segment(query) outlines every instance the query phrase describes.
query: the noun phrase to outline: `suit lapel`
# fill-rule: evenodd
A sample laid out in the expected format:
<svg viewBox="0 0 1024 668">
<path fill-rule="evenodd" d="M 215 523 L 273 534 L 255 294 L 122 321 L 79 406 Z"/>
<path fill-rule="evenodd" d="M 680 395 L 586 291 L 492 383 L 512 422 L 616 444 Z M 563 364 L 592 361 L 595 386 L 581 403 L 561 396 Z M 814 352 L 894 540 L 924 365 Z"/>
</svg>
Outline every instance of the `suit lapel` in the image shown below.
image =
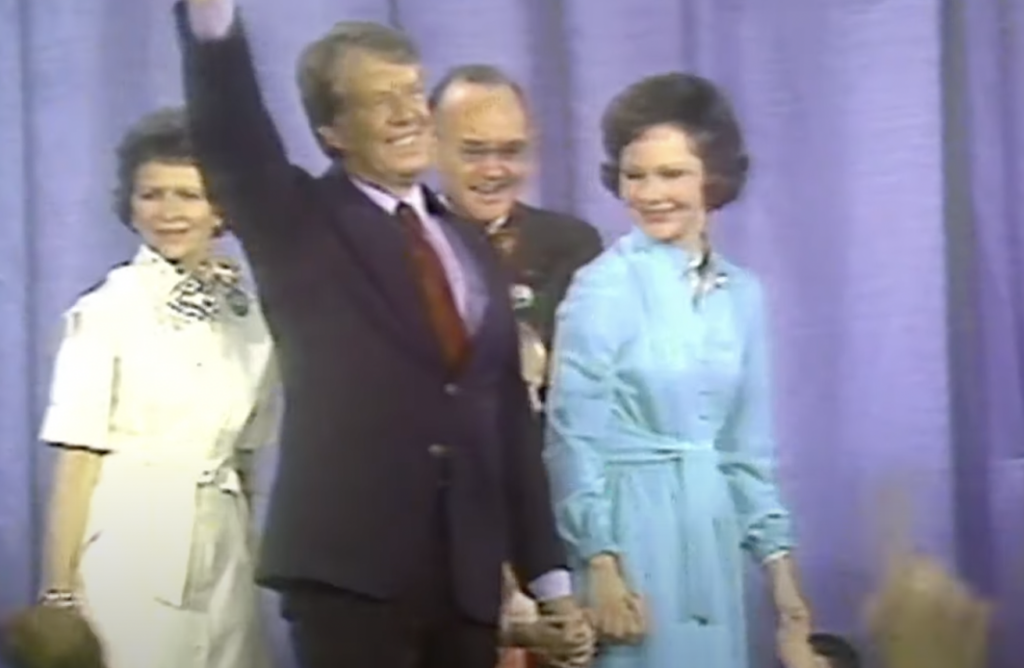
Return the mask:
<svg viewBox="0 0 1024 668">
<path fill-rule="evenodd" d="M 351 251 L 348 255 L 369 279 L 368 286 L 380 298 L 367 306 L 374 312 L 379 314 L 390 330 L 408 346 L 433 365 L 442 364 L 442 358 L 419 293 L 418 278 L 413 271 L 404 234 L 396 221 L 360 191 L 340 168 L 333 166 L 323 178 L 336 215 L 330 227 Z"/>
<path fill-rule="evenodd" d="M 472 334 L 473 343 L 470 362 L 466 368 L 466 373 L 485 360 L 491 347 L 501 341 L 501 329 L 512 324 L 500 317 L 503 311 L 500 307 L 509 301 L 509 288 L 508 279 L 496 254 L 486 236 L 476 225 L 460 219 L 449 212 L 442 210 L 441 206 L 428 190 L 428 206 L 439 208 L 431 210 L 434 215 L 440 218 L 455 235 L 473 262 L 483 284 L 486 288 L 487 301 L 481 314 L 479 325 Z"/>
<path fill-rule="evenodd" d="M 533 284 L 536 277 L 536 268 L 539 258 L 540 248 L 539 244 L 540 236 L 534 219 L 529 210 L 522 205 L 517 203 L 513 209 L 505 225 L 516 234 L 517 244 L 511 260 L 509 269 L 514 283 L 522 283 Z"/>
<path fill-rule="evenodd" d="M 324 176 L 325 186 L 337 216 L 330 227 L 350 250 L 349 256 L 370 280 L 366 282 L 379 299 L 367 300 L 367 306 L 387 324 L 389 330 L 432 366 L 443 366 L 442 355 L 422 302 L 418 281 L 411 264 L 404 235 L 396 222 L 354 185 L 342 169 L 335 166 Z M 487 299 L 477 328 L 471 333 L 473 341 L 470 363 L 465 368 L 466 374 L 486 359 L 489 349 L 501 339 L 501 330 L 513 324 L 500 316 L 503 311 L 499 307 L 509 299 L 507 278 L 485 236 L 475 226 L 449 213 L 428 188 L 424 188 L 429 213 L 452 231 L 467 253 L 487 290 Z"/>
</svg>

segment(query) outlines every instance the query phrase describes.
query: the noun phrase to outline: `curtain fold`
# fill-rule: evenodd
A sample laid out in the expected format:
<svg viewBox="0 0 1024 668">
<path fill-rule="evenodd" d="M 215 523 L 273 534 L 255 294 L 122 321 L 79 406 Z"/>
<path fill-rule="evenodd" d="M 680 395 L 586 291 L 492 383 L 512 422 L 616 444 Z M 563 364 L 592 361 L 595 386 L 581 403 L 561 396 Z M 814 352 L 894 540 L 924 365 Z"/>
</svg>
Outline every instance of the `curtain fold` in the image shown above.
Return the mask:
<svg viewBox="0 0 1024 668">
<path fill-rule="evenodd" d="M 1024 533 L 1021 529 L 1020 510 L 1024 505 L 1024 228 L 1024 213 L 1020 205 L 1020 185 L 1024 172 L 1024 6 L 1013 2 L 981 3 L 951 0 L 945 4 L 948 41 L 947 73 L 951 90 L 948 99 L 951 139 L 960 141 L 949 151 L 949 173 L 957 170 L 951 186 L 950 229 L 957 235 L 950 238 L 951 256 L 962 256 L 954 282 L 961 289 L 952 295 L 955 318 L 952 333 L 959 334 L 956 361 L 957 479 L 961 563 L 977 587 L 996 600 L 996 666 L 1018 665 L 1024 646 L 1019 630 L 1024 624 Z M 958 252 L 956 244 L 966 245 L 968 252 Z"/>
<path fill-rule="evenodd" d="M 29 220 L 28 178 L 30 147 L 26 133 L 28 121 L 26 99 L 33 91 L 27 72 L 28 45 L 22 40 L 28 22 L 20 0 L 0 0 L 0 82 L 0 146 L 4 146 L 0 161 L 0 219 L 3 238 L 0 247 L 0 463 L 0 614 L 30 598 L 35 567 L 36 510 L 33 502 L 36 471 L 31 423 L 35 369 L 30 356 L 34 348 L 31 329 L 33 302 L 32 277 L 36 269 L 33 256 L 34 241 Z"/>
</svg>

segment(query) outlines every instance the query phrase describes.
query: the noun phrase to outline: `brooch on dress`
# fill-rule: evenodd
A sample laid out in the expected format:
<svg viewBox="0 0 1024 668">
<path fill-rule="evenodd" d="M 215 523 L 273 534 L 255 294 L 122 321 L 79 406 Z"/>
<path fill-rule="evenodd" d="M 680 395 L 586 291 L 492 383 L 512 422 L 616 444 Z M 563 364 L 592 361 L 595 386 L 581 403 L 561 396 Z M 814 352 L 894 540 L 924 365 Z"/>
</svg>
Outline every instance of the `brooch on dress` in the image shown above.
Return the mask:
<svg viewBox="0 0 1024 668">
<path fill-rule="evenodd" d="M 686 273 L 691 283 L 693 291 L 693 302 L 696 307 L 706 296 L 716 289 L 723 288 L 728 282 L 728 274 L 717 270 L 715 266 L 712 253 L 709 249 L 702 255 L 691 262 L 688 266 Z"/>
</svg>

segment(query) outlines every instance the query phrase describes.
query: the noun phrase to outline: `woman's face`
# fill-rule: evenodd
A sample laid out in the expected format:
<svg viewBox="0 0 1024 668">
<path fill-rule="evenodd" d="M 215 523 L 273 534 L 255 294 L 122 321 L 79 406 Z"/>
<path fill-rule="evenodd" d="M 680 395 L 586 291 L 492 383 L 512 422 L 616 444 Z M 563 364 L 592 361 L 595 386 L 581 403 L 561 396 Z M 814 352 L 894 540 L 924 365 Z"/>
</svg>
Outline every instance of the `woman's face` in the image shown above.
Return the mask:
<svg viewBox="0 0 1024 668">
<path fill-rule="evenodd" d="M 637 224 L 647 235 L 656 240 L 696 248 L 700 245 L 707 218 L 704 196 L 704 170 L 702 160 L 693 152 L 692 143 L 685 131 L 670 125 L 658 125 L 648 129 L 623 149 L 620 158 L 619 194 L 629 208 Z"/>
<path fill-rule="evenodd" d="M 187 264 L 195 264 L 206 258 L 212 241 L 222 224 L 222 220 L 207 198 L 199 170 L 195 166 L 185 163 L 167 163 L 154 161 L 142 164 L 136 171 L 130 203 L 132 223 L 146 244 L 168 260 Z"/>
</svg>

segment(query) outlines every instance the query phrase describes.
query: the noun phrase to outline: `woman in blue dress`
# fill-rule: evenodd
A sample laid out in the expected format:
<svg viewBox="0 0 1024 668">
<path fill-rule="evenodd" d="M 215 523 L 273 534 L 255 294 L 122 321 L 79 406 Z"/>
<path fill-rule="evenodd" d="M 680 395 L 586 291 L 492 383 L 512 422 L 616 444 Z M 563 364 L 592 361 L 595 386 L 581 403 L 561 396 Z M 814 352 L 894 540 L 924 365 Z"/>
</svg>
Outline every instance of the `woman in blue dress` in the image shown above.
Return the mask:
<svg viewBox="0 0 1024 668">
<path fill-rule="evenodd" d="M 558 314 L 545 450 L 561 534 L 568 544 L 574 570 L 604 644 L 595 665 L 601 668 L 746 668 L 748 664 L 743 595 L 743 551 L 764 565 L 778 613 L 781 657 L 789 667 L 815 665 L 807 641 L 811 620 L 789 555 L 794 546 L 789 516 L 775 482 L 764 297 L 757 278 L 712 251 L 707 233 L 711 214 L 739 197 L 749 167 L 741 132 L 728 101 L 711 82 L 693 75 L 669 74 L 645 78 L 618 94 L 605 113 L 601 126 L 608 159 L 602 174 L 605 185 L 628 206 L 636 228 L 577 273 Z"/>
</svg>

